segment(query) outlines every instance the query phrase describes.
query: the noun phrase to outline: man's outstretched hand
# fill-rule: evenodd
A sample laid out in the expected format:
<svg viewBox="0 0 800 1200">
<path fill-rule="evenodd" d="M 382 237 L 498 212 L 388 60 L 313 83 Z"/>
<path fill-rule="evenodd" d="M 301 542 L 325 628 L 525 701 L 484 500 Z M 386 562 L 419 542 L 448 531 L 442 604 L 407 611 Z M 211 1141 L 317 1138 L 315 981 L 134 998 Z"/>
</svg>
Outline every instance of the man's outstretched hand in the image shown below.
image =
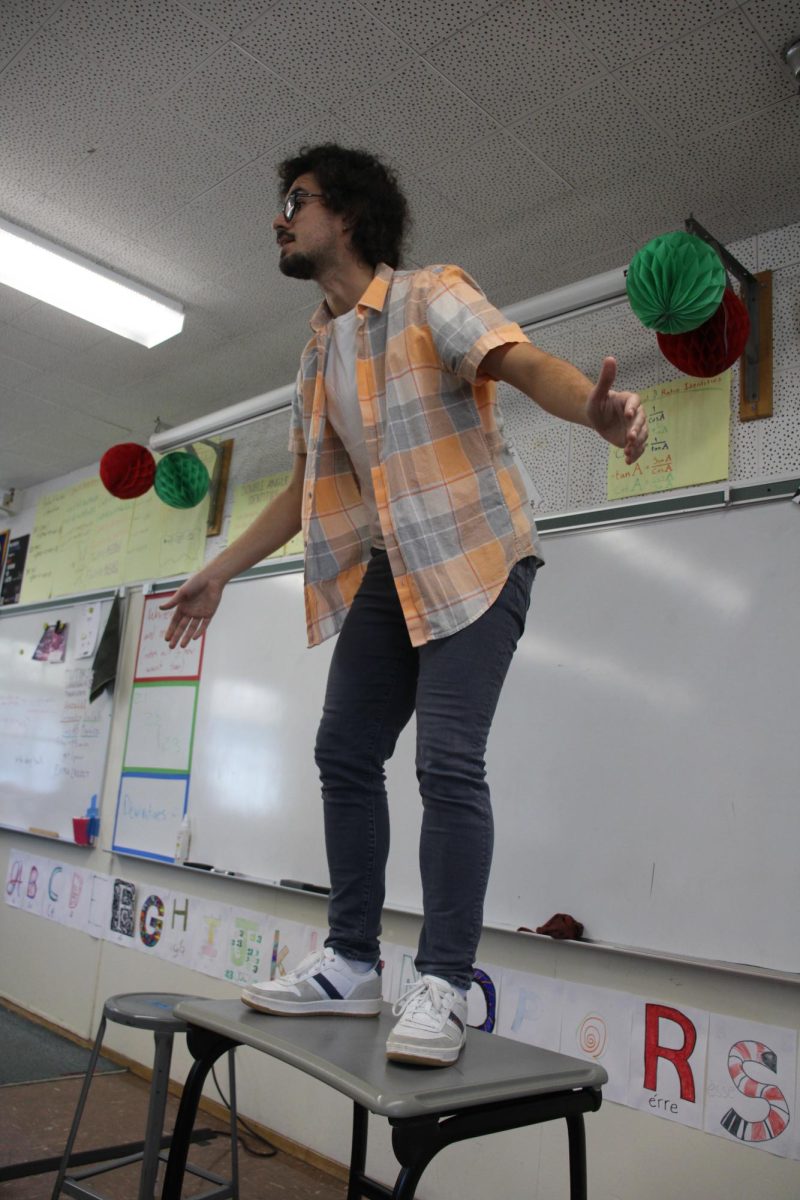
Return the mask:
<svg viewBox="0 0 800 1200">
<path fill-rule="evenodd" d="M 648 436 L 647 418 L 637 393 L 613 390 L 612 386 L 616 377 L 616 360 L 612 357 L 605 357 L 599 377 L 587 400 L 586 411 L 589 423 L 606 441 L 624 450 L 627 465 L 634 463 L 644 451 Z"/>
<path fill-rule="evenodd" d="M 165 639 L 173 650 L 179 644 L 185 648 L 191 640 L 199 638 L 203 633 L 218 607 L 223 589 L 223 584 L 217 581 L 204 578 L 201 572 L 189 579 L 166 601 L 159 606 L 163 610 L 175 609 L 165 635 Z"/>
</svg>

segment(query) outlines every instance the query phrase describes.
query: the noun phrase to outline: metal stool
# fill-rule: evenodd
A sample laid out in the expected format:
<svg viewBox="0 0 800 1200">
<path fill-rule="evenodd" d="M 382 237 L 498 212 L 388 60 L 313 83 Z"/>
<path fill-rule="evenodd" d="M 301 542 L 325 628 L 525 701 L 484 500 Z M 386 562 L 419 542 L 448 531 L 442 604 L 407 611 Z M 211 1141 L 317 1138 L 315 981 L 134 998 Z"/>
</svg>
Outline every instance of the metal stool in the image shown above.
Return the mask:
<svg viewBox="0 0 800 1200">
<path fill-rule="evenodd" d="M 52 1195 L 52 1200 L 57 1200 L 61 1192 L 89 1200 L 97 1200 L 98 1192 L 82 1186 L 82 1180 L 137 1162 L 142 1162 L 138 1200 L 153 1200 L 159 1161 L 166 1161 L 169 1139 L 163 1136 L 164 1117 L 168 1093 L 169 1072 L 174 1034 L 186 1032 L 187 1025 L 173 1014 L 174 1006 L 181 1001 L 198 998 L 182 994 L 146 993 L 130 993 L 113 996 L 105 1002 L 101 1020 Z M 71 1155 L 101 1047 L 107 1021 L 152 1031 L 155 1039 L 155 1054 L 145 1135 L 141 1151 L 120 1157 L 67 1174 Z M 234 1053 L 228 1054 L 229 1066 L 231 1135 L 231 1179 L 226 1180 L 201 1168 L 187 1165 L 187 1171 L 214 1184 L 213 1188 L 197 1196 L 194 1200 L 238 1200 L 238 1169 Z"/>
</svg>

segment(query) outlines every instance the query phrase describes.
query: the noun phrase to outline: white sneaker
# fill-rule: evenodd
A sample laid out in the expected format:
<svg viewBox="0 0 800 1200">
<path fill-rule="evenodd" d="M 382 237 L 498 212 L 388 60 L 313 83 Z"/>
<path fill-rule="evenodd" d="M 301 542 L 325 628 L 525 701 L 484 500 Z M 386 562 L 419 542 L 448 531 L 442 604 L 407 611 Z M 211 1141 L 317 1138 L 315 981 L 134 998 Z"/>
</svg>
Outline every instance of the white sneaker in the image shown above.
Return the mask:
<svg viewBox="0 0 800 1200">
<path fill-rule="evenodd" d="M 360 973 L 352 970 L 347 961 L 330 948 L 326 947 L 309 955 L 299 963 L 295 970 L 283 977 L 248 985 L 241 993 L 242 1002 L 255 1010 L 276 1015 L 315 1015 L 376 1016 L 380 1013 L 382 998 L 381 978 L 376 968 Z"/>
<path fill-rule="evenodd" d="M 424 974 L 419 982 L 412 986 L 394 1005 L 392 1013 L 400 1018 L 389 1035 L 386 1046 L 387 1057 L 391 1060 L 435 1066 L 449 1065 L 457 1061 L 466 1038 L 467 1000 L 444 979 Z"/>
</svg>

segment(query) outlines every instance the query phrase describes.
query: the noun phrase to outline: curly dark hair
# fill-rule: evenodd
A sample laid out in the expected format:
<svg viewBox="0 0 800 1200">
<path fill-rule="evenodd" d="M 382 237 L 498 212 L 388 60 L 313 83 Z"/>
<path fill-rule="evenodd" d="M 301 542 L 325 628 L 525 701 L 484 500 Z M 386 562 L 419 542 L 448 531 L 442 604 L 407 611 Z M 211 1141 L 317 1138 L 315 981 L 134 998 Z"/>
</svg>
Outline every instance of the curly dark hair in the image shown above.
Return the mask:
<svg viewBox="0 0 800 1200">
<path fill-rule="evenodd" d="M 333 212 L 345 214 L 352 221 L 351 242 L 354 250 L 366 264 L 373 267 L 382 261 L 395 269 L 399 264 L 403 242 L 410 225 L 408 204 L 393 171 L 372 154 L 342 147 L 334 143 L 325 143 L 317 146 L 301 148 L 298 154 L 281 162 L 278 167 L 281 189 L 281 200 L 297 177 L 307 173 L 313 174 L 325 198 L 325 203 Z"/>
</svg>

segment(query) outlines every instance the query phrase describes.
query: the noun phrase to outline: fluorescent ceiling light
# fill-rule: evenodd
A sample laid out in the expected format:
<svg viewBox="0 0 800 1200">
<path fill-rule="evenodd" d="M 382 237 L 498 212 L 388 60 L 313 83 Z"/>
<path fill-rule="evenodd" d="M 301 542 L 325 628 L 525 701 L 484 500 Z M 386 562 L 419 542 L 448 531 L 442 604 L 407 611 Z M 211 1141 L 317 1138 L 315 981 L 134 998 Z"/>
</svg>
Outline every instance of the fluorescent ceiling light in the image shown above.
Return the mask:
<svg viewBox="0 0 800 1200">
<path fill-rule="evenodd" d="M 128 280 L 107 269 L 0 218 L 0 282 L 149 348 L 174 336 L 182 330 L 185 313 L 180 305 L 139 284 Z"/>
</svg>

